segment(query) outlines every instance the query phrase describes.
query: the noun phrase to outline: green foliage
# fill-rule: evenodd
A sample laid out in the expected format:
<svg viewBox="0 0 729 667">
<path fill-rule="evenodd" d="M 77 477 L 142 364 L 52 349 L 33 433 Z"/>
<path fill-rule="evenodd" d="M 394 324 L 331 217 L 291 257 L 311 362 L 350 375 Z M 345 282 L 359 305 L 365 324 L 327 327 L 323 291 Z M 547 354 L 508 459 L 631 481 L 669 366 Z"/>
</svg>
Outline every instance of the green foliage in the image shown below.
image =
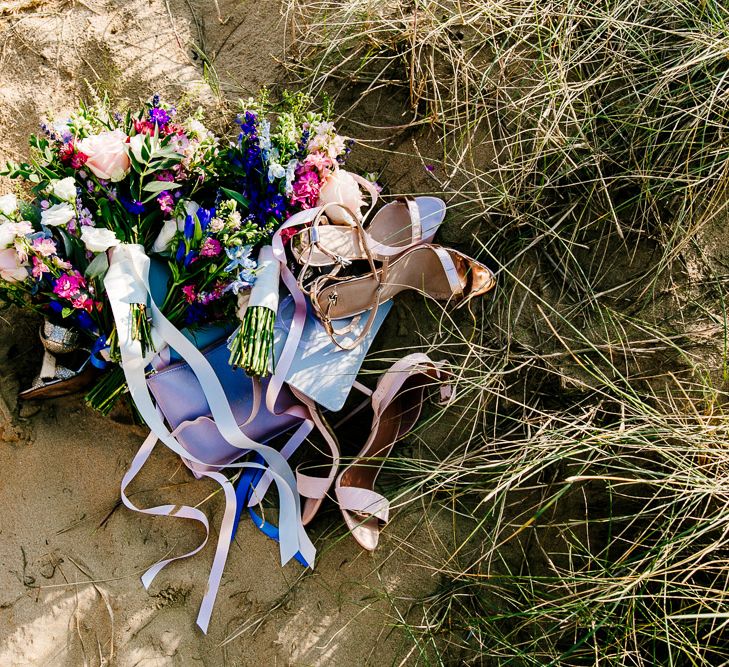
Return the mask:
<svg viewBox="0 0 729 667">
<path fill-rule="evenodd" d="M 648 0 L 597 3 L 584 0 L 479 2 L 390 2 L 314 0 L 289 4 L 298 39 L 290 64 L 312 91 L 331 90 L 333 95 L 380 93 L 409 100 L 409 126 L 435 166 L 433 190 L 448 192 L 455 220 L 473 232 L 473 245 L 499 269 L 499 289 L 492 301 L 469 317 L 434 311 L 432 324 L 420 319 L 424 349 L 449 356 L 460 399 L 458 417 L 439 411 L 421 426 L 422 447 L 387 464 L 404 481 L 387 495 L 400 504 L 413 497 L 430 503 L 423 523 L 448 513 L 453 533 L 413 552 L 442 583 L 426 598 L 393 600 L 394 614 L 410 644 L 404 652 L 419 665 L 721 665 L 729 659 L 726 610 L 729 599 L 727 511 L 729 500 L 729 393 L 725 382 L 727 321 L 724 300 L 726 270 L 686 276 L 685 265 L 707 265 L 696 236 L 726 209 L 729 121 L 727 102 L 729 12 L 726 3 Z"/>
</svg>

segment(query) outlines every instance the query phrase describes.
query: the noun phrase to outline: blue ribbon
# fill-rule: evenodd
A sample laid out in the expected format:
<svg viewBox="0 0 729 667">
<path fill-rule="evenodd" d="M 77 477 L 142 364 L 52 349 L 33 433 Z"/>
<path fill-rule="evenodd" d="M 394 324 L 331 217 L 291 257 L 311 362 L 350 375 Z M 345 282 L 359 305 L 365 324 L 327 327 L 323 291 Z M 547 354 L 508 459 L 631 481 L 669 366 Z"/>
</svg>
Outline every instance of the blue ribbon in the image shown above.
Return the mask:
<svg viewBox="0 0 729 667">
<path fill-rule="evenodd" d="M 264 470 L 247 468 L 243 472 L 238 481 L 236 489 L 236 513 L 232 532 L 231 541 L 235 539 L 243 508 L 247 506 L 252 496 L 254 488 L 264 473 Z M 248 512 L 252 519 L 254 524 L 263 534 L 279 543 L 279 531 L 278 527 L 266 521 L 249 507 Z M 297 552 L 294 557 L 299 563 L 305 567 L 309 567 L 309 565 L 300 552 Z M 256 455 L 253 460 L 255 463 L 265 464 L 265 460 L 260 456 Z"/>
<path fill-rule="evenodd" d="M 101 335 L 96 340 L 91 350 L 90 361 L 92 365 L 99 369 L 105 369 L 108 365 L 107 361 L 100 356 L 100 352 L 107 347 L 107 340 L 105 336 Z"/>
</svg>

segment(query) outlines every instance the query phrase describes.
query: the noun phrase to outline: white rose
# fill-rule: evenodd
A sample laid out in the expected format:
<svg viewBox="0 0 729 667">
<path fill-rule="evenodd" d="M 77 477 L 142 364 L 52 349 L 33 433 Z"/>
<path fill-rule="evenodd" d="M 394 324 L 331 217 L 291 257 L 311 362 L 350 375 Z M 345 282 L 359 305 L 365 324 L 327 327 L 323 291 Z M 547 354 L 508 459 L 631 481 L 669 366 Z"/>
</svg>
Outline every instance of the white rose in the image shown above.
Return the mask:
<svg viewBox="0 0 729 667">
<path fill-rule="evenodd" d="M 72 177 L 68 177 L 61 180 L 56 180 L 51 183 L 52 191 L 54 195 L 63 201 L 71 202 L 75 201 L 77 194 L 75 179 Z"/>
<path fill-rule="evenodd" d="M 94 253 L 99 253 L 104 252 L 110 248 L 119 245 L 120 241 L 115 235 L 112 230 L 105 228 L 100 228 L 88 226 L 84 226 L 81 230 L 81 239 L 88 250 Z"/>
<path fill-rule="evenodd" d="M 13 222 L 8 222 L 0 223 L 0 249 L 5 248 L 15 243 L 16 239 L 32 233 L 33 229 L 31 223 L 26 221 L 22 221 L 17 223 Z"/>
<path fill-rule="evenodd" d="M 41 212 L 41 221 L 43 225 L 50 226 L 63 226 L 76 217 L 75 210 L 66 202 L 54 205 L 47 209 Z"/>
<path fill-rule="evenodd" d="M 137 160 L 137 161 L 142 162 L 141 149 L 145 142 L 146 134 L 141 133 L 130 137 L 128 144 L 129 149 L 134 156 Z"/>
<path fill-rule="evenodd" d="M 154 242 L 152 247 L 152 251 L 158 253 L 164 252 L 168 249 L 171 242 L 178 229 L 178 222 L 174 219 L 167 219 L 164 223 L 162 228 Z"/>
<path fill-rule="evenodd" d="M 0 213 L 6 217 L 8 217 L 14 213 L 17 209 L 17 198 L 15 194 L 8 194 L 0 197 Z"/>
</svg>

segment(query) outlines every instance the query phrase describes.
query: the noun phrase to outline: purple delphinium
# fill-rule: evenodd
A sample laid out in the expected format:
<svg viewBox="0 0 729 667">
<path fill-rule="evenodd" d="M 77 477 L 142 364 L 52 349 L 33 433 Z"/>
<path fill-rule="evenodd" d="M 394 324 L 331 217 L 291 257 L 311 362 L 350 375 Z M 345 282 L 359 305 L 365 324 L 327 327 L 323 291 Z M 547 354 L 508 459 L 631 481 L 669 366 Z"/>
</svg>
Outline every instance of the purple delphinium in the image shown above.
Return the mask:
<svg viewBox="0 0 729 667">
<path fill-rule="evenodd" d="M 256 113 L 247 110 L 243 115 L 237 115 L 236 122 L 241 129 L 238 139 L 240 145 L 244 140 L 257 139 L 257 125 L 258 117 Z"/>
<path fill-rule="evenodd" d="M 91 213 L 88 208 L 84 207 L 79 211 L 79 216 L 78 221 L 81 226 L 93 226 L 94 224 L 93 218 Z"/>
<path fill-rule="evenodd" d="M 150 122 L 155 123 L 161 126 L 166 126 L 170 121 L 170 116 L 168 112 L 164 109 L 160 107 L 154 107 L 149 110 L 149 114 Z"/>
</svg>

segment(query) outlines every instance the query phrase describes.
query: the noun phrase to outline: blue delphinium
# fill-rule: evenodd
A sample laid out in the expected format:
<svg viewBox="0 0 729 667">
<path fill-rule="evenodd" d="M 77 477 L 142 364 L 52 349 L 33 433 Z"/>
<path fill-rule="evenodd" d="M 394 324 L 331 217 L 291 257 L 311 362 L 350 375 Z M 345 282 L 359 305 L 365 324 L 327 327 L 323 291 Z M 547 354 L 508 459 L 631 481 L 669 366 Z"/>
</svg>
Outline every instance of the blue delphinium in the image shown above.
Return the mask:
<svg viewBox="0 0 729 667">
<path fill-rule="evenodd" d="M 272 221 L 282 222 L 287 204 L 286 199 L 280 192 L 274 181 L 286 175 L 277 173 L 277 169 L 270 169 L 268 157 L 272 150 L 270 134 L 270 126 L 267 120 L 259 120 L 258 114 L 246 110 L 236 121 L 240 128 L 237 150 L 231 151 L 231 162 L 243 172 L 239 181 L 239 189 L 248 201 L 249 212 L 258 226 L 265 227 Z M 278 177 L 271 182 L 271 175 Z"/>
<path fill-rule="evenodd" d="M 119 200 L 128 212 L 133 215 L 142 215 L 145 211 L 144 205 L 141 201 L 131 200 L 124 197 L 119 197 Z"/>
</svg>

